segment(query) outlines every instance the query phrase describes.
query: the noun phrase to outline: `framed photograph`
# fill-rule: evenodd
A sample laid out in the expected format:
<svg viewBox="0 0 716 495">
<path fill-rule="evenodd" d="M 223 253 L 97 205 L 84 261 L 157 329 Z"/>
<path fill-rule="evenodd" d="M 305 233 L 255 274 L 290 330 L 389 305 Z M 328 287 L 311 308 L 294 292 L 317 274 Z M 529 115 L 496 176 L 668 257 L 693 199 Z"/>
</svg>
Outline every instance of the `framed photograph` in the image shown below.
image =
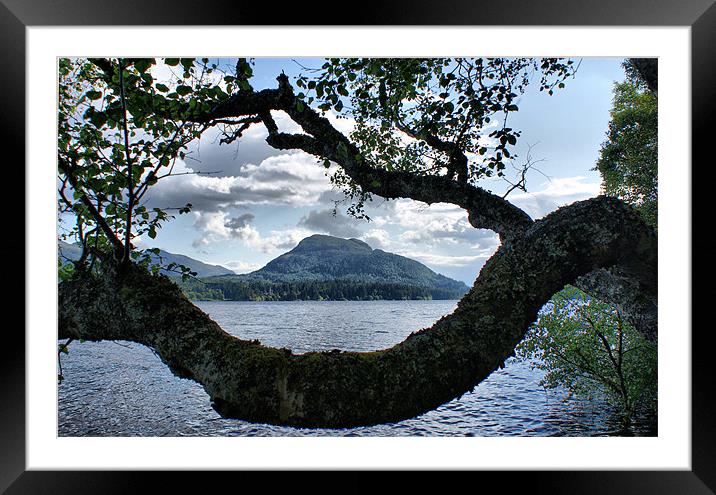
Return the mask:
<svg viewBox="0 0 716 495">
<path fill-rule="evenodd" d="M 716 8 L 711 0 L 646 4 L 566 2 L 455 2 L 443 7 L 399 2 L 361 9 L 348 21 L 337 21 L 329 5 L 273 11 L 269 7 L 146 3 L 75 2 L 67 5 L 2 1 L 5 147 L 22 150 L 10 177 L 25 186 L 25 333 L 7 333 L 0 483 L 6 493 L 120 491 L 128 476 L 163 479 L 176 471 L 348 470 L 353 488 L 371 485 L 370 470 L 463 470 L 468 484 L 510 475 L 521 488 L 558 493 L 714 493 L 716 459 L 708 352 L 712 340 L 707 327 L 692 324 L 692 164 L 708 163 L 706 127 L 714 108 Z M 623 293 L 601 293 L 598 276 L 621 280 Z M 635 153 L 640 169 L 622 170 Z M 587 331 L 562 323 L 580 318 Z"/>
</svg>

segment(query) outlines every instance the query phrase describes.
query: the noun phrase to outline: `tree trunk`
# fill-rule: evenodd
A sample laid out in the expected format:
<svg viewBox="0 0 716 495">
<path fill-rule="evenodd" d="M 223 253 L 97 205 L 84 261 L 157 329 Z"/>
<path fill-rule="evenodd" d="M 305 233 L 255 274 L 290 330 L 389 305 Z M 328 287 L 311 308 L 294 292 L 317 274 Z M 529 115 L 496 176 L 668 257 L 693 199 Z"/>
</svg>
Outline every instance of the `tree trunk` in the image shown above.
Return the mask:
<svg viewBox="0 0 716 495">
<path fill-rule="evenodd" d="M 621 272 L 637 281 L 642 292 L 656 295 L 656 235 L 631 208 L 614 199 L 601 197 L 569 205 L 534 223 L 520 235 L 510 238 L 485 265 L 471 290 L 463 297 L 454 313 L 443 318 L 428 329 L 420 330 L 390 349 L 364 353 L 334 351 L 293 355 L 290 350 L 265 347 L 256 341 L 243 341 L 228 334 L 183 295 L 176 285 L 163 276 L 153 276 L 138 266 L 107 268 L 101 276 L 84 274 L 59 286 L 59 337 L 91 340 L 120 339 L 141 343 L 153 349 L 175 374 L 201 383 L 211 398 L 213 407 L 223 416 L 264 423 L 310 427 L 349 427 L 396 421 L 419 415 L 471 390 L 514 353 L 514 349 L 549 298 L 563 286 L 596 269 L 619 265 Z"/>
</svg>

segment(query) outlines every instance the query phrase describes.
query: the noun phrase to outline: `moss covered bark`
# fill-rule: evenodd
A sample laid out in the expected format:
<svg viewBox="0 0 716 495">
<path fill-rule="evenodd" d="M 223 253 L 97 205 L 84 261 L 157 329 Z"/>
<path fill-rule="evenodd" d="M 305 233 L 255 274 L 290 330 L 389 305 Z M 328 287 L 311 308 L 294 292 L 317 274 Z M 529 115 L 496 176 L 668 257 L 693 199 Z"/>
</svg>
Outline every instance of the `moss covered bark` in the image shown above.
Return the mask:
<svg viewBox="0 0 716 495">
<path fill-rule="evenodd" d="M 99 276 L 81 276 L 60 286 L 59 336 L 90 340 L 121 339 L 142 343 L 153 349 L 175 374 L 198 381 L 206 389 L 216 410 L 224 416 L 258 422 L 307 427 L 347 427 L 396 421 L 416 416 L 471 390 L 509 357 L 544 303 L 565 285 L 596 269 L 618 265 L 647 293 L 656 294 L 656 238 L 631 208 L 616 200 L 602 197 L 568 206 L 535 223 L 523 235 L 506 243 L 485 265 L 471 290 L 460 302 L 454 313 L 443 318 L 430 328 L 414 332 L 405 341 L 389 349 L 363 353 L 335 351 L 294 355 L 288 350 L 265 347 L 256 341 L 246 341 L 233 337 L 190 302 L 172 282 L 161 276 L 153 276 L 135 265 Z"/>
</svg>

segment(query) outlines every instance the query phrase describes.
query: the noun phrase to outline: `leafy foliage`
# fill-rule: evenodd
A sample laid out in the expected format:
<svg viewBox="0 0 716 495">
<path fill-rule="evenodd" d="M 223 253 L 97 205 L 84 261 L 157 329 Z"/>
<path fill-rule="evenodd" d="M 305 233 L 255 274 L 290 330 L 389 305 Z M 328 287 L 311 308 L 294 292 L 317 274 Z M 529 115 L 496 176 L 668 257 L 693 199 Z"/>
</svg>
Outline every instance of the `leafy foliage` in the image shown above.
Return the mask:
<svg viewBox="0 0 716 495">
<path fill-rule="evenodd" d="M 522 133 L 506 125 L 509 114 L 518 111 L 518 101 L 535 73 L 539 73 L 539 89 L 550 94 L 564 87 L 566 78 L 573 75 L 576 69 L 573 61 L 553 58 L 432 58 L 428 59 L 408 58 L 330 58 L 318 69 L 307 69 L 308 75 L 299 76 L 295 84 L 303 90 L 297 95 L 325 112 L 330 110 L 355 119 L 356 127 L 350 138 L 359 146 L 363 156 L 382 168 L 425 174 L 444 174 L 464 182 L 474 182 L 484 178 L 504 176 L 507 162 L 516 157 L 513 150 Z M 363 203 L 368 197 L 349 178 L 339 172 L 331 179 L 351 197 Z"/>
<path fill-rule="evenodd" d="M 85 249 L 81 261 L 85 261 L 91 253 L 112 252 L 116 258 L 128 259 L 132 250 L 131 239 L 144 234 L 153 239 L 162 224 L 173 217 L 168 212 L 175 209 L 179 214 L 188 213 L 193 205 L 146 208 L 144 199 L 149 188 L 163 178 L 171 176 L 177 158 L 185 158 L 187 144 L 198 137 L 207 126 L 191 122 L 191 117 L 209 109 L 237 87 L 236 78 L 231 77 L 219 84 L 215 67 L 186 58 L 165 60 L 161 63 L 154 59 L 59 59 L 58 157 L 59 163 L 58 196 L 61 218 L 71 217 L 76 223 L 62 234 L 63 239 L 78 239 Z M 160 66 L 173 75 L 161 83 L 154 77 Z"/>
<path fill-rule="evenodd" d="M 131 259 L 137 264 L 145 267 L 152 273 L 166 275 L 170 277 L 180 277 L 185 280 L 189 277 L 194 277 L 198 275 L 197 271 L 201 271 L 202 276 L 233 273 L 229 270 L 222 267 L 205 264 L 185 256 L 172 254 L 157 248 L 150 248 L 144 250 L 132 252 Z M 75 272 L 75 262 L 81 258 L 83 250 L 81 246 L 60 241 L 58 247 L 58 259 L 59 281 L 69 280 Z"/>
<path fill-rule="evenodd" d="M 140 266 L 146 267 L 153 275 L 157 275 L 161 274 L 170 276 L 177 275 L 184 281 L 196 276 L 197 272 L 193 271 L 189 266 L 173 261 L 166 263 L 161 250 L 157 248 L 151 248 L 140 251 L 136 251 L 132 253 L 132 260 Z"/>
<path fill-rule="evenodd" d="M 357 119 L 359 126 L 353 137 L 373 160 L 391 169 L 417 170 L 419 157 L 429 157 L 435 165 L 447 166 L 450 149 L 430 156 L 426 144 L 430 138 L 406 144 L 391 131 L 406 130 L 421 137 L 429 135 L 454 146 L 462 151 L 486 156 L 483 165 L 474 165 L 472 177 L 502 175 L 503 159 L 510 157 L 509 147 L 516 144 L 519 132 L 503 125 L 488 134 L 497 141 L 488 156 L 488 146 L 481 142 L 487 125 L 499 116 L 505 121 L 508 114 L 518 110 L 517 99 L 526 89 L 531 71 L 541 70 L 540 89 L 552 93 L 555 88 L 564 88 L 564 79 L 574 73 L 572 60 L 550 59 L 459 58 L 403 59 L 330 59 L 325 62 L 318 76 L 310 79 L 305 76 L 298 79 L 297 86 L 306 88 L 309 104 L 316 100 L 320 109 L 342 112 Z"/>
<path fill-rule="evenodd" d="M 567 286 L 564 290 L 556 294 L 540 315 L 539 319 L 530 329 L 525 338 L 517 347 L 517 356 L 522 359 L 531 360 L 534 366 L 546 372 L 542 384 L 549 388 L 564 386 L 572 393 L 587 396 L 597 393 L 605 393 L 608 401 L 619 409 L 627 422 L 639 405 L 651 406 L 655 402 L 656 390 L 657 357 L 656 346 L 641 335 L 624 319 L 620 310 L 617 306 L 602 302 L 571 286 Z"/>
<path fill-rule="evenodd" d="M 625 420 L 629 419 L 639 405 L 654 406 L 656 396 L 656 346 L 639 334 L 625 318 L 618 306 L 600 301 L 573 287 L 568 287 L 554 296 L 518 348 L 518 353 L 522 358 L 535 360 L 535 366 L 546 372 L 543 383 L 547 387 L 563 386 L 574 393 L 589 395 L 595 392 L 604 392 L 611 403 L 618 406 Z M 607 139 L 602 145 L 596 168 L 602 176 L 604 193 L 620 198 L 636 207 L 646 221 L 656 229 L 658 189 L 657 98 L 631 63 L 624 63 L 627 81 L 615 85 L 613 105 Z"/>
<path fill-rule="evenodd" d="M 63 262 L 61 258 L 58 258 L 58 279 L 60 282 L 65 281 L 70 279 L 74 273 L 74 264 L 72 263 Z"/>
<path fill-rule="evenodd" d="M 186 158 L 187 145 L 209 127 L 218 126 L 223 134 L 222 143 L 234 142 L 250 126 L 271 119 L 264 111 L 242 117 L 203 118 L 235 97 L 254 93 L 249 81 L 253 74 L 252 62 L 240 58 L 231 76 L 206 59 L 180 58 L 152 59 L 60 59 L 59 66 L 58 156 L 59 160 L 58 195 L 61 217 L 77 221 L 62 237 L 77 239 L 86 249 L 81 261 L 88 259 L 90 251 L 112 253 L 116 259 L 129 260 L 133 239 L 142 234 L 154 239 L 163 223 L 172 218 L 169 211 L 190 212 L 191 204 L 149 208 L 145 204 L 147 191 L 160 179 L 171 176 L 176 158 Z M 507 126 L 508 114 L 518 110 L 518 100 L 534 73 L 539 73 L 539 88 L 550 93 L 564 86 L 564 80 L 575 73 L 573 61 L 558 59 L 497 58 L 455 59 L 436 58 L 432 59 L 327 59 L 320 69 L 296 80 L 299 91 L 295 104 L 299 112 L 308 106 L 353 117 L 358 125 L 351 139 L 359 146 L 361 154 L 387 170 L 400 170 L 421 174 L 444 174 L 463 182 L 504 174 L 506 160 L 514 159 L 513 149 L 521 133 Z M 363 206 L 370 197 L 340 168 L 331 178 L 353 201 L 348 210 L 353 216 L 364 217 Z M 159 78 L 158 74 L 169 72 L 172 76 Z"/>
<path fill-rule="evenodd" d="M 606 194 L 616 196 L 631 204 L 635 205 L 648 223 L 657 229 L 658 169 L 658 108 L 656 95 L 647 89 L 645 85 L 632 70 L 627 81 L 615 85 L 613 105 L 607 137 L 601 148 L 597 167 L 603 179 L 603 189 Z"/>
</svg>

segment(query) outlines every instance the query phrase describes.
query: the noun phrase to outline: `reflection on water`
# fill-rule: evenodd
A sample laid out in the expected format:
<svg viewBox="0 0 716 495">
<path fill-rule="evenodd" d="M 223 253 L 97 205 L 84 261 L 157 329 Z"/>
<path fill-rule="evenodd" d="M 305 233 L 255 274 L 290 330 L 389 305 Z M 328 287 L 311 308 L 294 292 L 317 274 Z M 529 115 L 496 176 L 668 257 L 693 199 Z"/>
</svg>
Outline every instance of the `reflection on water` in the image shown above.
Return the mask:
<svg viewBox="0 0 716 495">
<path fill-rule="evenodd" d="M 546 391 L 538 385 L 542 373 L 516 360 L 508 360 L 505 368 L 494 373 L 472 391 L 423 415 L 396 423 L 348 429 L 304 429 L 249 423 L 238 420 L 221 418 L 210 406 L 208 396 L 200 385 L 192 381 L 175 377 L 147 347 L 128 342 L 72 343 L 70 353 L 62 359 L 65 380 L 59 387 L 59 436 L 389 436 L 451 435 L 464 436 L 573 436 L 619 434 L 656 435 L 653 418 L 639 417 L 629 432 L 620 432 L 614 414 L 601 400 L 566 400 L 562 391 Z M 291 348 L 297 353 L 338 348 L 349 351 L 363 351 L 385 348 L 400 342 L 411 332 L 428 326 L 455 308 L 456 301 L 426 301 L 320 302 L 303 301 L 299 302 L 196 302 L 227 331 L 244 339 L 257 339 L 266 345 Z"/>
</svg>

